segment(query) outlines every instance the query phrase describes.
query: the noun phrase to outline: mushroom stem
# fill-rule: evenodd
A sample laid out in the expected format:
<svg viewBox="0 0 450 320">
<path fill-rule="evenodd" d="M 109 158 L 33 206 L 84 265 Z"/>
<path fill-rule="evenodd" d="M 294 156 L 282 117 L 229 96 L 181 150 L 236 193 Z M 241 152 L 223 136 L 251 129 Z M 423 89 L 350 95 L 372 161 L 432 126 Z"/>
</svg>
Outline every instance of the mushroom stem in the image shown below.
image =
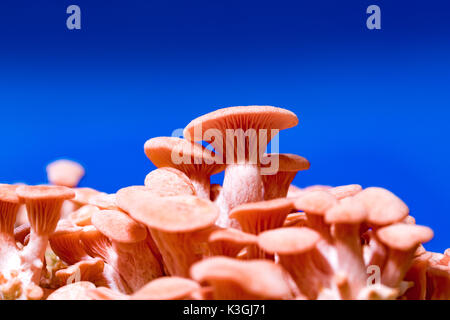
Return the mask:
<svg viewBox="0 0 450 320">
<path fill-rule="evenodd" d="M 235 164 L 229 164 L 226 168 L 223 182 L 221 210 L 221 217 L 218 219 L 223 222 L 223 218 L 227 218 L 228 224 L 230 223 L 228 216 L 230 210 L 239 205 L 244 203 L 255 202 L 264 200 L 264 191 L 262 179 L 260 173 L 260 168 L 257 164 L 243 163 L 239 163 Z M 230 225 L 219 225 L 222 227 L 229 227 Z"/>
<path fill-rule="evenodd" d="M 382 284 L 393 288 L 398 287 L 400 283 L 406 274 L 413 261 L 414 254 L 418 246 L 412 249 L 407 251 L 403 251 L 394 249 L 389 250 L 388 258 L 382 272 L 381 279 Z"/>
<path fill-rule="evenodd" d="M 196 193 L 197 196 L 204 199 L 210 199 L 210 177 L 205 175 L 199 175 L 201 174 L 197 175 L 190 175 L 189 177 L 195 189 Z"/>
<path fill-rule="evenodd" d="M 204 253 L 197 250 L 199 246 L 195 239 L 195 232 L 179 233 L 166 232 L 155 229 L 151 229 L 151 235 L 160 250 L 165 265 L 168 271 L 171 276 L 189 277 L 189 269 L 192 264 L 202 259 Z"/>
<path fill-rule="evenodd" d="M 350 296 L 342 298 L 349 299 L 357 297 L 358 293 L 366 285 L 366 273 L 363 256 L 362 248 L 359 236 L 359 225 L 340 223 L 335 225 L 334 229 L 335 243 L 339 264 L 340 271 L 344 273 L 347 278 L 350 287 L 348 291 Z"/>
<path fill-rule="evenodd" d="M 36 233 L 33 229 L 31 229 L 29 242 L 28 243 L 21 253 L 22 268 L 28 271 L 28 280 L 36 284 L 39 284 L 41 273 L 43 266 L 44 259 L 49 237 L 46 235 L 40 235 Z"/>
</svg>

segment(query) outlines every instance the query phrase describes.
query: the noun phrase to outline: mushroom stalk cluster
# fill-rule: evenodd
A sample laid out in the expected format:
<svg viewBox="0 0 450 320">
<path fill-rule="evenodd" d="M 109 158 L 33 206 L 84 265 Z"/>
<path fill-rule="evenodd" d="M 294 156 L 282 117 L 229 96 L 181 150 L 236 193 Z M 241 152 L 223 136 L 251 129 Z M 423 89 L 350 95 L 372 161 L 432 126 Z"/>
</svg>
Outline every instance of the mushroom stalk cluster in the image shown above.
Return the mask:
<svg viewBox="0 0 450 320">
<path fill-rule="evenodd" d="M 143 185 L 128 186 L 110 194 L 77 186 L 86 170 L 74 161 L 58 160 L 47 167 L 49 185 L 30 186 L 0 184 L 0 299 L 96 300 L 261 299 L 303 300 L 348 299 L 370 300 L 379 299 L 420 300 L 429 299 L 450 300 L 450 249 L 441 254 L 427 251 L 423 245 L 433 238 L 433 231 L 425 226 L 417 225 L 406 204 L 390 191 L 377 187 L 364 188 L 357 184 L 338 186 L 317 185 L 301 188 L 291 184 L 298 172 L 309 169 L 310 163 L 305 157 L 287 153 L 267 153 L 267 145 L 279 131 L 297 125 L 298 117 L 289 110 L 268 106 L 250 106 L 220 109 L 191 121 L 184 130 L 184 138 L 160 137 L 149 139 L 144 146 L 144 153 L 156 167 L 143 178 Z M 225 170 L 222 183 L 211 184 L 211 176 Z M 210 143 L 205 148 L 199 141 Z"/>
</svg>

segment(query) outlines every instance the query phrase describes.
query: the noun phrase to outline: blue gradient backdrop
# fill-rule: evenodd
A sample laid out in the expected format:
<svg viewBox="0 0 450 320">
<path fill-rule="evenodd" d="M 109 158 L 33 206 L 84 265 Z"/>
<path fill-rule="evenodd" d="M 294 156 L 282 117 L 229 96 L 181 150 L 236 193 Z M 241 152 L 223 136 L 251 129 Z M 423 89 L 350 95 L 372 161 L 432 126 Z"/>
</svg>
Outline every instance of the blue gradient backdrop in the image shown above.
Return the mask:
<svg viewBox="0 0 450 320">
<path fill-rule="evenodd" d="M 183 127 L 192 119 L 216 108 L 236 105 L 267 104 L 288 108 L 296 113 L 300 120 L 299 126 L 280 133 L 280 151 L 300 154 L 311 160 L 311 170 L 297 174 L 296 185 L 326 184 L 335 185 L 358 183 L 364 186 L 380 186 L 390 189 L 406 202 L 419 223 L 432 226 L 436 237 L 425 247 L 439 252 L 450 246 L 449 164 L 450 110 L 450 5 L 448 1 L 322 1 L 239 1 L 235 0 L 95 1 L 18 1 L 2 0 L 0 4 L 0 181 L 36 183 L 46 182 L 45 165 L 56 158 L 67 157 L 80 161 L 88 170 L 82 183 L 111 193 L 126 185 L 142 184 L 145 176 L 153 167 L 143 153 L 143 144 L 150 137 L 171 134 L 174 129 Z M 365 26 L 366 9 L 369 4 L 378 4 L 382 11 L 382 30 L 368 31 Z M 82 12 L 82 31 L 69 31 L 66 27 L 66 7 L 71 4 L 80 5 Z"/>
</svg>

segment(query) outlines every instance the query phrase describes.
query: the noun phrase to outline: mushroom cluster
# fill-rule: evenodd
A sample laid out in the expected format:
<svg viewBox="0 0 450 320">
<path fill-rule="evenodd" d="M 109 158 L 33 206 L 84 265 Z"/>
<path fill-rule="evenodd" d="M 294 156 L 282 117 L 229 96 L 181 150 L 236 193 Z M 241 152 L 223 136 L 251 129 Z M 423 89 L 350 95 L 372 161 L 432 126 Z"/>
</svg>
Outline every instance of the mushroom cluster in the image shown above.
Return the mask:
<svg viewBox="0 0 450 320">
<path fill-rule="evenodd" d="M 85 172 L 82 166 L 73 161 L 59 160 L 47 166 L 49 185 L 0 185 L 0 299 L 71 300 L 245 299 L 346 300 L 401 299 L 416 300 L 431 299 L 450 300 L 450 248 L 442 254 L 427 251 L 422 244 L 432 239 L 433 231 L 425 226 L 417 225 L 404 202 L 388 190 L 377 187 L 363 188 L 356 184 L 333 187 L 318 185 L 300 188 L 291 184 L 297 173 L 310 167 L 310 161 L 296 154 L 267 153 L 267 146 L 280 131 L 298 125 L 297 115 L 287 110 L 269 106 L 248 106 L 220 109 L 191 121 L 184 130 L 184 137 L 158 137 L 148 140 L 144 146 L 145 154 L 157 168 L 146 175 L 142 185 L 124 187 L 113 194 L 77 187 Z M 223 184 L 211 184 L 210 176 L 224 171 Z"/>
</svg>

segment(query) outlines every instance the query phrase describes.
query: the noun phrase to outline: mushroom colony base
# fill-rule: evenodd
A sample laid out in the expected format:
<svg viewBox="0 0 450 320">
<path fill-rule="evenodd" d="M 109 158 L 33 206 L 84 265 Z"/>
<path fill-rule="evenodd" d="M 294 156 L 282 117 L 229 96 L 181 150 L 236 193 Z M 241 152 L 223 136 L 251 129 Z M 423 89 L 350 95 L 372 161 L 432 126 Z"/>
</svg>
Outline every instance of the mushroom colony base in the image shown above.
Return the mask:
<svg viewBox="0 0 450 320">
<path fill-rule="evenodd" d="M 433 237 L 432 229 L 417 224 L 405 203 L 388 190 L 376 187 L 363 188 L 359 185 L 294 187 L 291 183 L 298 172 L 309 169 L 309 161 L 296 154 L 265 154 L 266 146 L 278 131 L 297 125 L 297 116 L 288 110 L 267 106 L 249 106 L 220 109 L 195 119 L 184 129 L 184 138 L 159 137 L 148 140 L 144 146 L 145 154 L 157 168 L 143 178 L 144 185 L 126 187 L 112 194 L 77 186 L 86 171 L 77 163 L 66 160 L 55 161 L 47 167 L 49 185 L 0 185 L 0 299 L 58 300 L 201 299 L 342 299 L 450 300 L 450 249 L 443 253 L 428 252 L 422 245 Z M 210 176 L 225 170 L 223 184 L 210 184 Z M 213 148 L 204 148 L 198 141 L 208 142 Z M 231 138 L 225 135 L 231 130 L 235 133 Z M 225 137 L 219 145 L 219 135 Z"/>
</svg>

